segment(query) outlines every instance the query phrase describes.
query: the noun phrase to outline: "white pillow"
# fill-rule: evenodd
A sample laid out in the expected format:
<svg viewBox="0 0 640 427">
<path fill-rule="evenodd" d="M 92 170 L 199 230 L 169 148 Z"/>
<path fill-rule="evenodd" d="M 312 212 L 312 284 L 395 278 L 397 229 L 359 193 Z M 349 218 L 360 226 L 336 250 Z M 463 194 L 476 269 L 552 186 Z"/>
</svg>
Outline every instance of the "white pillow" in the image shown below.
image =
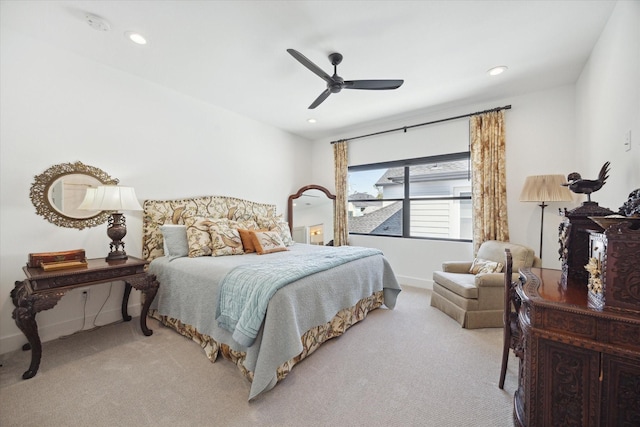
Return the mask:
<svg viewBox="0 0 640 427">
<path fill-rule="evenodd" d="M 172 259 L 175 258 L 188 256 L 189 251 L 186 228 L 186 225 L 165 224 L 160 227 L 160 231 L 162 232 L 164 243 L 164 255 Z"/>
</svg>

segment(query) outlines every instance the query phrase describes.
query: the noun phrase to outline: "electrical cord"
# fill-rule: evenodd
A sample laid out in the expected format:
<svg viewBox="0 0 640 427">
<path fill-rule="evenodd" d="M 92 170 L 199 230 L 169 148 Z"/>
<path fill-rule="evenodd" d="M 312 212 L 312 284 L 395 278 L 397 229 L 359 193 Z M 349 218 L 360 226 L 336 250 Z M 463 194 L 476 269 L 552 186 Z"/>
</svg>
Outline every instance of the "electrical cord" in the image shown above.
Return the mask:
<svg viewBox="0 0 640 427">
<path fill-rule="evenodd" d="M 115 323 L 119 323 L 122 321 L 118 322 L 113 322 L 108 324 L 102 325 L 97 325 L 96 322 L 98 317 L 101 313 L 106 304 L 106 303 L 109 299 L 111 295 L 113 286 L 113 282 L 111 282 L 110 285 L 109 291 L 107 297 L 102 304 L 98 312 L 94 318 L 93 323 L 94 329 L 100 328 L 100 327 Z"/>
<path fill-rule="evenodd" d="M 87 298 L 84 299 L 83 310 L 83 322 L 81 328 L 70 334 L 64 335 L 59 337 L 59 339 L 66 339 L 77 334 L 87 332 L 91 332 L 99 329 L 105 326 L 117 324 L 123 322 L 123 319 L 109 323 L 101 325 L 97 325 L 96 321 L 98 317 L 101 313 L 112 293 L 113 283 L 110 284 L 109 292 L 106 298 L 102 304 L 98 312 L 95 316 L 93 322 L 93 327 L 89 329 L 84 329 L 86 324 L 86 314 Z"/>
</svg>

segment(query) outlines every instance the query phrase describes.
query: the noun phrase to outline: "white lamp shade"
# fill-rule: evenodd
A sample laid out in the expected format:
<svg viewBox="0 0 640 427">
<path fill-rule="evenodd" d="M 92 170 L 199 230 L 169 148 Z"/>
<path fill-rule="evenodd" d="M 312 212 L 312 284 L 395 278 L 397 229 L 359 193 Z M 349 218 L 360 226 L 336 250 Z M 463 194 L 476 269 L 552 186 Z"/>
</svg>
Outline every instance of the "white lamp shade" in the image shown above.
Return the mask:
<svg viewBox="0 0 640 427">
<path fill-rule="evenodd" d="M 85 196 L 83 200 L 77 209 L 82 210 L 92 210 L 91 206 L 94 202 L 97 188 L 92 187 L 88 187 L 86 190 Z"/>
<path fill-rule="evenodd" d="M 106 186 L 100 186 L 94 189 L 92 188 L 88 189 L 85 198 L 81 204 L 82 209 L 101 211 L 139 211 L 143 210 L 136 197 L 134 188 L 121 186 L 110 185 Z"/>
<path fill-rule="evenodd" d="M 566 186 L 562 186 L 566 181 L 563 175 L 539 175 L 535 176 L 528 176 L 525 181 L 520 197 L 520 201 L 525 202 L 545 202 L 572 201 L 572 195 L 570 191 Z"/>
</svg>

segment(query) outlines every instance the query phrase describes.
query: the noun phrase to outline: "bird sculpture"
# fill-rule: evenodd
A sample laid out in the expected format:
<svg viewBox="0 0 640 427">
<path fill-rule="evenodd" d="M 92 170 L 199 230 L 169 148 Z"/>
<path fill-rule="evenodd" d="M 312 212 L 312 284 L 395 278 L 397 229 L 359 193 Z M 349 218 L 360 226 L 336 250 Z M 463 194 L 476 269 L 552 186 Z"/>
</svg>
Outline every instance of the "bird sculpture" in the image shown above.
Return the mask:
<svg viewBox="0 0 640 427">
<path fill-rule="evenodd" d="M 589 202 L 591 202 L 591 193 L 600 190 L 605 183 L 608 176 L 610 162 L 605 162 L 600 171 L 597 179 L 593 180 L 583 179 L 579 173 L 575 172 L 570 173 L 567 177 L 568 182 L 562 185 L 568 187 L 572 192 L 586 194 Z"/>
</svg>

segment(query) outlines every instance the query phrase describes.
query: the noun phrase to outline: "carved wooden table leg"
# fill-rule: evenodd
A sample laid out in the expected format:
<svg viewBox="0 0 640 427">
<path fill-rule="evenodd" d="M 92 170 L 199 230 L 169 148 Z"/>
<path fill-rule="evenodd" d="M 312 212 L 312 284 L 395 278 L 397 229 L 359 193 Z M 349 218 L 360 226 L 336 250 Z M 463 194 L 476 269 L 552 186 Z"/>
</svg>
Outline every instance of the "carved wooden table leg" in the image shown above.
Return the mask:
<svg viewBox="0 0 640 427">
<path fill-rule="evenodd" d="M 142 292 L 144 301 L 140 317 L 140 324 L 144 335 L 149 337 L 154 332 L 147 327 L 146 320 L 149 308 L 158 290 L 159 283 L 156 279 L 156 276 L 152 274 L 147 274 L 127 280 L 126 284 Z"/>
<path fill-rule="evenodd" d="M 131 285 L 127 282 L 125 282 L 125 286 L 123 298 L 122 303 L 122 309 L 121 307 L 123 321 L 129 321 L 133 318 L 128 314 L 128 302 L 131 290 Z"/>
<path fill-rule="evenodd" d="M 64 294 L 64 291 L 59 291 L 43 294 L 34 295 L 28 291 L 28 281 L 16 281 L 15 286 L 11 293 L 12 300 L 15 308 L 12 315 L 19 329 L 25 334 L 32 352 L 31 362 L 28 370 L 24 372 L 22 379 L 28 379 L 36 375 L 40 364 L 42 353 L 42 347 L 35 316 L 37 312 L 54 307 Z M 27 350 L 26 345 L 22 348 Z"/>
</svg>

